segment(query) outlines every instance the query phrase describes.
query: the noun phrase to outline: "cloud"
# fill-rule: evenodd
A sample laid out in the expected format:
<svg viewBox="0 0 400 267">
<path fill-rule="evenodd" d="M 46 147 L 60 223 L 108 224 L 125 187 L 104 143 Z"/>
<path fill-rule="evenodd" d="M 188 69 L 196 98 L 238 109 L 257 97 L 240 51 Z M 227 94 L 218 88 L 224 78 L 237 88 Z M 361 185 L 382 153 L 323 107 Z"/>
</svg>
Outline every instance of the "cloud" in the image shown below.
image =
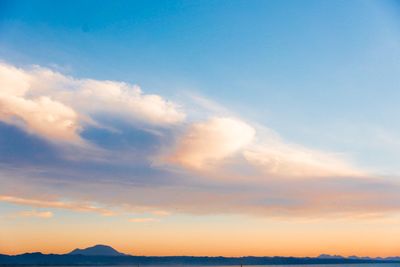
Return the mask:
<svg viewBox="0 0 400 267">
<path fill-rule="evenodd" d="M 162 217 L 171 215 L 171 212 L 163 210 L 153 210 L 155 211 L 151 211 L 150 213 L 156 216 Z"/>
<path fill-rule="evenodd" d="M 179 136 L 176 146 L 170 150 L 164 158 L 165 162 L 193 169 L 206 169 L 221 163 L 225 159 L 233 155 L 243 155 L 244 161 L 235 161 L 230 164 L 224 164 L 224 171 L 217 173 L 213 172 L 213 176 L 232 176 L 228 168 L 233 168 L 237 170 L 237 166 L 248 164 L 264 174 L 257 179 L 264 180 L 275 177 L 310 177 L 361 177 L 367 175 L 338 154 L 321 151 L 286 142 L 270 129 L 260 128 L 254 128 L 245 122 L 232 117 L 214 117 L 206 121 L 191 124 L 183 134 Z M 240 173 L 235 175 L 240 176 Z"/>
<path fill-rule="evenodd" d="M 92 113 L 101 112 L 107 112 L 118 115 L 127 119 L 132 118 L 156 125 L 166 125 L 180 123 L 185 119 L 185 114 L 178 109 L 177 105 L 169 101 L 164 100 L 161 96 L 153 94 L 151 95 L 144 95 L 140 87 L 136 86 L 132 86 L 125 83 L 108 81 L 85 80 L 82 85 L 82 89 L 77 96 L 74 96 L 74 98 L 82 99 L 82 101 L 87 101 L 81 108 L 87 108 L 88 112 Z M 87 105 L 89 101 L 96 104 Z"/>
<path fill-rule="evenodd" d="M 32 90 L 38 94 L 47 94 L 62 102 L 67 103 L 73 107 L 86 115 L 103 114 L 113 115 L 124 119 L 132 123 L 139 122 L 161 126 L 173 125 L 181 122 L 185 119 L 186 115 L 177 104 L 167 100 L 156 94 L 144 94 L 139 86 L 115 81 L 87 79 L 76 79 L 41 67 L 37 67 L 31 71 L 32 79 Z"/>
<path fill-rule="evenodd" d="M 190 168 L 200 169 L 215 164 L 224 159 L 234 154 L 251 142 L 255 134 L 255 130 L 243 121 L 234 118 L 226 117 L 214 117 L 204 122 L 194 123 L 190 125 L 186 132 L 179 139 L 177 144 L 172 153 L 165 157 L 166 162 L 178 164 Z"/>
<path fill-rule="evenodd" d="M 33 217 L 46 219 L 51 218 L 53 217 L 53 213 L 50 211 L 43 211 L 31 210 L 29 211 L 22 211 L 15 214 L 16 217 Z"/>
<path fill-rule="evenodd" d="M 7 152 L 0 156 L 0 201 L 37 208 L 52 208 L 109 215 L 139 211 L 143 217 L 131 219 L 133 223 L 178 213 L 207 214 L 236 213 L 269 216 L 328 216 L 334 214 L 355 214 L 360 215 L 400 211 L 399 185 L 386 179 L 359 170 L 343 155 L 290 143 L 271 130 L 239 118 L 217 104 L 202 98 L 195 98 L 192 102 L 194 107 L 186 114 L 178 105 L 157 95 L 144 94 L 139 87 L 122 82 L 72 78 L 46 68 L 36 67 L 22 69 L 6 64 L 0 64 L 0 130 L 5 141 L 0 140 L 0 148 Z M 38 136 L 54 141 L 90 143 L 94 148 L 70 146 L 54 146 Z M 150 159 L 161 159 L 156 164 Z"/>
<path fill-rule="evenodd" d="M 15 174 L 20 170 L 16 170 L 5 175 L 0 175 L 1 193 L 0 201 L 38 208 L 49 208 L 66 209 L 77 212 L 93 212 L 106 215 L 137 214 L 139 218 L 147 217 L 156 218 L 165 214 L 194 214 L 199 215 L 222 214 L 245 214 L 255 216 L 265 216 L 279 218 L 360 218 L 375 215 L 386 216 L 400 211 L 400 186 L 398 182 L 391 182 L 381 177 L 366 177 L 362 179 L 349 177 L 325 177 L 321 179 L 317 177 L 297 177 L 296 179 L 284 177 L 268 176 L 258 173 L 239 173 L 242 179 L 203 179 L 209 176 L 209 172 L 201 172 L 199 176 L 193 176 L 193 172 L 174 172 L 169 174 L 161 173 L 163 177 L 158 183 L 148 182 L 134 176 L 125 176 L 113 175 L 111 180 L 109 173 L 96 172 L 95 179 L 81 179 L 77 176 L 72 175 L 67 178 L 60 179 L 56 172 L 47 177 L 39 177 Z M 171 182 L 171 177 L 179 180 Z M 46 198 L 50 191 L 52 196 Z M 59 170 L 60 176 L 64 170 Z M 216 172 L 219 176 L 220 169 Z M 158 211 L 163 211 L 158 215 Z M 78 201 L 83 199 L 87 201 Z"/>
<path fill-rule="evenodd" d="M 95 212 L 105 216 L 109 216 L 114 215 L 113 211 L 108 209 L 102 208 L 84 203 L 54 201 L 35 199 L 24 198 L 12 196 L 4 195 L 0 195 L 0 202 L 6 202 L 19 205 L 23 205 L 27 206 L 38 207 L 54 208 L 85 212 Z"/>
<path fill-rule="evenodd" d="M 92 138 L 105 137 L 104 133 L 99 135 L 97 130 L 84 132 L 91 134 L 81 135 L 84 128 L 89 128 L 87 124 L 101 125 L 101 117 L 112 116 L 123 120 L 134 127 L 138 127 L 143 124 L 172 127 L 171 134 L 177 141 L 173 147 L 168 143 L 155 144 L 155 147 L 166 147 L 165 152 L 161 157 L 161 162 L 178 165 L 190 169 L 203 170 L 218 165 L 233 155 L 243 155 L 247 163 L 261 170 L 268 176 L 316 177 L 352 175 L 358 175 L 357 170 L 335 155 L 306 148 L 299 145 L 292 145 L 271 136 L 260 136 L 260 132 L 245 122 L 229 115 L 227 110 L 204 98 L 195 97 L 196 101 L 209 112 L 223 112 L 225 116 L 212 116 L 208 120 L 190 123 L 186 130 L 181 134 L 186 115 L 175 103 L 165 100 L 161 96 L 144 94 L 139 87 L 122 82 L 87 79 L 78 79 L 38 66 L 23 69 L 4 63 L 0 67 L 0 118 L 3 122 L 17 126 L 26 131 L 54 141 L 64 141 L 76 143 L 95 141 L 95 145 L 109 144 L 111 140 L 117 140 L 127 135 L 110 132 L 106 141 Z M 133 143 L 132 139 L 121 140 L 124 148 Z M 160 142 L 160 138 L 142 138 L 154 142 Z M 101 126 L 106 129 L 114 128 L 108 123 Z M 158 158 L 158 155 L 147 155 L 146 157 Z M 147 132 L 147 136 L 155 134 Z M 155 149 L 151 153 L 158 153 Z M 150 143 L 147 147 L 153 147 Z M 135 151 L 136 155 L 141 152 Z"/>
<path fill-rule="evenodd" d="M 29 69 L 17 68 L 3 62 L 0 66 L 0 120 L 20 127 L 31 133 L 33 133 L 51 140 L 74 142 L 80 141 L 79 134 L 85 124 L 96 124 L 94 117 L 98 114 L 117 117 L 131 123 L 140 123 L 159 126 L 167 126 L 182 122 L 186 116 L 175 103 L 166 100 L 159 95 L 151 94 L 144 94 L 138 86 L 130 85 L 126 83 L 110 81 L 102 81 L 90 79 L 76 79 L 48 69 L 37 66 Z"/>
<path fill-rule="evenodd" d="M 78 121 L 78 114 L 71 108 L 60 102 L 54 100 L 47 96 L 43 96 L 31 98 L 28 97 L 30 86 L 30 76 L 26 73 L 10 66 L 0 64 L 0 120 L 13 125 L 19 126 L 31 133 L 35 133 L 42 136 L 45 136 L 51 139 L 66 141 L 77 141 L 80 139 L 78 133 L 80 128 Z"/>
<path fill-rule="evenodd" d="M 266 175 L 274 177 L 278 176 L 293 177 L 340 177 L 344 176 L 351 177 L 361 176 L 365 175 L 362 171 L 358 170 L 336 155 L 311 149 L 305 148 L 301 146 L 288 144 L 273 138 L 266 143 L 257 144 L 243 151 L 243 155 L 248 162 L 262 170 Z"/>
<path fill-rule="evenodd" d="M 153 222 L 157 222 L 158 220 L 159 219 L 148 217 L 144 217 L 146 218 L 133 218 L 129 219 L 129 222 L 140 223 Z"/>
</svg>

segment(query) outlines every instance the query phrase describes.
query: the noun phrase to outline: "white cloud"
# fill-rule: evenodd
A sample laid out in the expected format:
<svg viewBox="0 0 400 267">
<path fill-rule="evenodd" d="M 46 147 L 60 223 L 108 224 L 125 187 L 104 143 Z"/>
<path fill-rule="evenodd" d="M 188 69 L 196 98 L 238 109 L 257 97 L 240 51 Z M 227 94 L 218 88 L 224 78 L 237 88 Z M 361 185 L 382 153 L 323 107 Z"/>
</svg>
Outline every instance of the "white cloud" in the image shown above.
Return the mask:
<svg viewBox="0 0 400 267">
<path fill-rule="evenodd" d="M 363 173 L 338 156 L 334 154 L 311 149 L 296 145 L 286 143 L 279 139 L 274 137 L 270 138 L 266 137 L 265 139 L 244 150 L 243 154 L 245 158 L 249 163 L 258 167 L 269 176 L 282 177 L 280 176 L 291 177 L 338 177 L 343 176 L 354 177 L 363 175 Z"/>
<path fill-rule="evenodd" d="M 105 114 L 118 117 L 130 123 L 141 123 L 162 126 L 166 126 L 182 122 L 186 116 L 175 103 L 165 100 L 161 96 L 152 94 L 143 94 L 139 87 L 120 82 L 85 79 L 76 79 L 48 69 L 39 67 L 28 69 L 17 68 L 3 62 L 0 66 L 0 120 L 16 125 L 30 132 L 52 140 L 58 140 L 75 142 L 80 140 L 79 133 L 84 122 L 93 122 L 92 117 L 97 114 Z"/>
<path fill-rule="evenodd" d="M 0 64 L 0 119 L 7 123 L 13 124 L 21 127 L 30 132 L 53 139 L 67 141 L 77 141 L 80 139 L 78 133 L 80 129 L 78 121 L 78 114 L 71 108 L 60 102 L 54 100 L 47 96 L 42 96 L 30 98 L 29 95 L 31 77 L 25 72 L 10 66 Z"/>
<path fill-rule="evenodd" d="M 150 124 L 159 125 L 169 125 L 178 123 L 184 120 L 185 114 L 179 110 L 178 106 L 172 102 L 167 101 L 158 95 L 143 94 L 141 88 L 137 86 L 133 86 L 122 82 L 106 81 L 101 81 L 86 79 L 81 81 L 70 80 L 70 86 L 78 88 L 78 90 L 57 92 L 56 97 L 68 103 L 77 109 L 88 114 L 104 113 L 118 116 L 131 122 L 136 122 L 138 121 Z"/>
<path fill-rule="evenodd" d="M 214 117 L 206 121 L 191 124 L 181 137 L 180 136 L 175 147 L 163 158 L 165 162 L 176 164 L 184 167 L 199 170 L 203 170 L 216 165 L 225 159 L 235 154 L 243 155 L 244 161 L 235 161 L 234 165 L 246 164 L 261 171 L 262 175 L 257 178 L 262 179 L 277 177 L 310 177 L 358 177 L 366 175 L 339 155 L 288 143 L 280 138 L 278 134 L 271 130 L 264 127 L 253 128 L 245 122 L 232 117 Z M 232 177 L 231 166 L 225 164 L 224 169 L 213 173 L 212 177 Z M 235 173 L 234 176 L 241 177 L 240 173 Z"/>
<path fill-rule="evenodd" d="M 84 114 L 90 115 L 98 113 L 103 114 L 110 114 L 118 116 L 131 122 L 140 122 L 164 126 L 182 122 L 185 118 L 185 113 L 181 111 L 178 105 L 159 96 L 154 94 L 144 94 L 139 86 L 129 84 L 122 82 L 104 80 L 82 79 L 75 79 L 47 69 L 41 68 L 35 68 L 32 72 L 32 91 L 38 94 L 47 94 L 52 96 L 63 103 L 67 103 Z"/>
<path fill-rule="evenodd" d="M 255 130 L 243 121 L 234 118 L 224 117 L 214 117 L 205 122 L 193 123 L 179 140 L 173 152 L 166 156 L 166 161 L 172 163 L 178 164 L 186 167 L 198 169 L 212 165 L 234 154 L 251 142 L 255 134 Z"/>
</svg>

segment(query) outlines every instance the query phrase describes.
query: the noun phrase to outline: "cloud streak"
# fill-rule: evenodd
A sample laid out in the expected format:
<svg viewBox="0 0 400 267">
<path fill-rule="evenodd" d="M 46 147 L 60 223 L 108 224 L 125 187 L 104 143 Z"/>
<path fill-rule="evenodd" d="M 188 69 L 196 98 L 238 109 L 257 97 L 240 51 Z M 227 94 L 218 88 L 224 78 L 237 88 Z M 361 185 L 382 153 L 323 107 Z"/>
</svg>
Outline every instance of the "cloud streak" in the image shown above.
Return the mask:
<svg viewBox="0 0 400 267">
<path fill-rule="evenodd" d="M 53 217 L 53 213 L 50 211 L 43 211 L 32 210 L 28 211 L 22 211 L 15 214 L 16 217 L 29 218 L 33 217 L 36 218 L 48 219 Z"/>
<path fill-rule="evenodd" d="M 4 195 L 0 195 L 0 202 L 5 202 L 14 204 L 34 207 L 49 208 L 65 209 L 74 211 L 85 212 L 93 212 L 98 213 L 104 216 L 110 216 L 116 214 L 111 210 L 84 203 L 65 202 L 59 201 L 55 201 L 35 199 L 24 198 L 12 196 Z"/>
<path fill-rule="evenodd" d="M 292 177 L 296 178 L 303 177 L 357 177 L 361 177 L 366 174 L 352 166 L 338 156 L 333 154 L 310 149 L 297 145 L 291 145 L 278 140 L 271 139 L 265 144 L 257 144 L 243 151 L 243 155 L 248 162 L 256 167 L 268 176 L 287 177 Z"/>
<path fill-rule="evenodd" d="M 129 222 L 137 223 L 141 223 L 156 222 L 158 221 L 158 219 L 149 217 L 146 217 L 142 218 L 133 218 L 129 219 Z"/>
</svg>

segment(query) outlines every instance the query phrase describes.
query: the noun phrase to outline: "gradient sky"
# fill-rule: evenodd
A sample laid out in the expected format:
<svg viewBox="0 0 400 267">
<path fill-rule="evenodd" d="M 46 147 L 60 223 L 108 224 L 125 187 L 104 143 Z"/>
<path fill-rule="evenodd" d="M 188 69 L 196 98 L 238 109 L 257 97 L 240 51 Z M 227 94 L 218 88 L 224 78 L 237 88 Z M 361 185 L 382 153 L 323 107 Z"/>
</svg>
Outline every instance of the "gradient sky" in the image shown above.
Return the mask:
<svg viewBox="0 0 400 267">
<path fill-rule="evenodd" d="M 313 256 L 323 253 L 348 255 L 391 256 L 400 254 L 400 125 L 398 121 L 400 110 L 400 5 L 397 1 L 147 1 L 15 1 L 1 0 L 0 5 L 0 253 L 14 254 L 28 252 L 62 253 L 99 243 L 111 245 L 122 252 L 140 255 L 278 255 Z"/>
</svg>

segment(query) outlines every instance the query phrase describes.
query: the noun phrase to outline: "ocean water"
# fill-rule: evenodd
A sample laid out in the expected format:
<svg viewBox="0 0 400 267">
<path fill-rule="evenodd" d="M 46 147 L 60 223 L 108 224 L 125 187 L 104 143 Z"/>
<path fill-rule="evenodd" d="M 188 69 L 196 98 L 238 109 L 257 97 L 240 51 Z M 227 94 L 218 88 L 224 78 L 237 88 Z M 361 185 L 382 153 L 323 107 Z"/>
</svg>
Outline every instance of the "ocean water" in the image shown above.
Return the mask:
<svg viewBox="0 0 400 267">
<path fill-rule="evenodd" d="M 254 265 L 250 267 L 253 267 L 269 266 L 274 267 L 400 267 L 400 263 L 364 263 L 360 264 L 311 264 L 291 265 Z M 225 267 L 227 267 L 228 266 L 223 266 Z M 221 267 L 223 267 L 222 266 L 218 266 Z"/>
<path fill-rule="evenodd" d="M 263 266 L 286 267 L 400 267 L 400 263 L 362 263 L 360 264 L 310 264 L 290 265 L 259 265 L 245 266 L 248 267 L 259 267 Z M 225 266 L 223 267 L 227 267 L 229 266 Z M 223 266 L 218 266 L 221 267 Z"/>
<path fill-rule="evenodd" d="M 360 264 L 357 263 L 353 264 L 310 264 L 288 265 L 243 265 L 243 267 L 264 267 L 268 266 L 275 267 L 400 267 L 400 263 L 360 263 Z M 185 267 L 185 266 L 190 267 L 236 267 L 233 265 L 228 265 L 230 266 L 224 265 L 209 265 L 205 266 L 199 265 L 141 265 L 138 267 Z M 111 265 L 110 266 L 104 265 L 80 265 L 80 267 L 137 267 L 139 265 Z M 54 266 L 50 265 L 46 265 L 46 267 L 77 267 L 76 265 Z M 26 264 L 25 267 L 29 267 Z M 7 266 L 12 266 L 11 264 Z M 236 266 L 237 267 L 241 266 Z"/>
</svg>

